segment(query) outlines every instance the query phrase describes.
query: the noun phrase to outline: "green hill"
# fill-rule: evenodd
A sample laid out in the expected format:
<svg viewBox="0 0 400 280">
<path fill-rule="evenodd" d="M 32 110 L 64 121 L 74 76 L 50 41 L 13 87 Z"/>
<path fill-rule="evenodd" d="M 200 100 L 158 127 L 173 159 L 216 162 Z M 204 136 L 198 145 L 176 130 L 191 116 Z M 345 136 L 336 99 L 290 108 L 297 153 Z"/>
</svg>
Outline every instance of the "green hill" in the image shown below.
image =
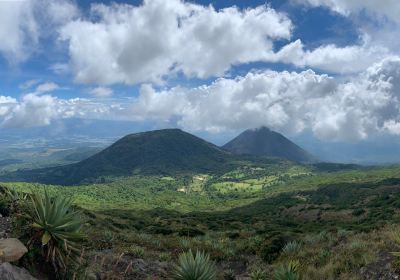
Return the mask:
<svg viewBox="0 0 400 280">
<path fill-rule="evenodd" d="M 250 129 L 245 131 L 222 147 L 224 149 L 238 155 L 248 155 L 268 157 L 278 157 L 297 162 L 310 162 L 315 161 L 314 157 L 300 147 L 282 135 L 265 127 L 263 127 L 256 129 Z"/>
<path fill-rule="evenodd" d="M 233 157 L 227 152 L 222 150 L 218 147 L 195 136 L 178 129 L 165 129 L 128 135 L 122 138 L 104 150 L 80 162 L 74 164 L 57 167 L 33 170 L 28 170 L 20 171 L 7 175 L 7 178 L 0 178 L 2 180 L 26 181 L 39 182 L 50 184 L 70 185 L 85 182 L 91 182 L 100 177 L 113 176 L 126 176 L 137 174 L 152 175 L 175 174 L 183 172 L 206 172 L 218 170 L 225 167 L 231 163 Z"/>
</svg>

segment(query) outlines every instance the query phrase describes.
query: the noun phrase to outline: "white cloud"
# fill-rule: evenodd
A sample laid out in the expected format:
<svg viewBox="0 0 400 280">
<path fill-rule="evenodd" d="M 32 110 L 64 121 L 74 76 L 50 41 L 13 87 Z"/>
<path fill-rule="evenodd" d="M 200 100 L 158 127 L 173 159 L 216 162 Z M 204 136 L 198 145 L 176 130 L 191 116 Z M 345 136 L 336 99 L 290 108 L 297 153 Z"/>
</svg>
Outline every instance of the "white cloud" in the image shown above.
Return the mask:
<svg viewBox="0 0 400 280">
<path fill-rule="evenodd" d="M 275 61 L 279 63 L 279 61 L 293 64 L 299 67 L 312 67 L 321 70 L 344 74 L 355 73 L 361 72 L 373 64 L 391 55 L 391 51 L 379 44 L 371 44 L 368 38 L 365 38 L 363 44 L 340 47 L 332 44 L 320 46 L 313 50 L 306 50 L 301 40 L 297 40 L 283 47 L 275 56 Z"/>
<path fill-rule="evenodd" d="M 113 94 L 113 92 L 111 88 L 105 87 L 98 87 L 91 89 L 89 92 L 89 94 L 95 97 L 103 98 L 107 97 L 111 97 Z"/>
<path fill-rule="evenodd" d="M 16 64 L 27 60 L 39 47 L 40 38 L 50 35 L 55 32 L 58 27 L 66 22 L 71 20 L 78 14 L 78 10 L 72 1 L 68 0 L 22 0 L 20 1 L 0 1 L 0 55 L 2 55 L 12 64 Z"/>
<path fill-rule="evenodd" d="M 366 71 L 350 81 L 341 83 L 326 75 L 318 75 L 310 70 L 298 73 L 294 72 L 280 72 L 270 71 L 249 73 L 245 76 L 232 79 L 220 78 L 210 85 L 192 89 L 176 88 L 157 92 L 149 85 L 143 86 L 139 97 L 130 109 L 135 119 L 156 119 L 164 121 L 177 120 L 179 125 L 186 129 L 216 132 L 231 130 L 243 129 L 265 125 L 286 133 L 297 133 L 307 129 L 312 131 L 318 138 L 329 140 L 338 140 L 355 141 L 366 138 L 371 134 L 383 132 L 397 133 L 400 120 L 399 114 L 400 76 L 400 58 L 394 56 L 373 65 Z"/>
<path fill-rule="evenodd" d="M 0 53 L 4 55 L 11 63 L 16 63 L 25 60 L 29 55 L 32 50 L 32 46 L 37 44 L 39 36 L 38 26 L 33 13 L 33 5 L 32 1 L 0 1 Z"/>
<path fill-rule="evenodd" d="M 139 6 L 124 4 L 114 4 L 110 6 L 99 4 L 92 5 L 90 19 L 81 19 L 70 22 L 61 29 L 61 38 L 69 44 L 70 65 L 76 81 L 82 83 L 104 84 L 122 83 L 133 84 L 145 82 L 161 83 L 164 79 L 178 72 L 182 72 L 187 76 L 204 78 L 223 75 L 232 65 L 267 59 L 273 52 L 273 39 L 289 39 L 293 25 L 286 15 L 266 6 L 261 6 L 244 10 L 233 7 L 216 11 L 211 5 L 207 7 L 178 0 L 163 1 L 159 0 L 146 0 Z"/>
<path fill-rule="evenodd" d="M 235 78 L 219 78 L 210 84 L 192 88 L 176 87 L 159 91 L 149 84 L 142 85 L 139 96 L 133 99 L 61 99 L 47 95 L 27 94 L 20 100 L 0 95 L 0 125 L 9 127 L 47 125 L 54 119 L 77 117 L 91 119 L 107 119 L 142 120 L 175 124 L 187 130 L 216 132 L 245 129 L 264 125 L 284 133 L 294 134 L 307 130 L 312 131 L 318 138 L 333 141 L 357 141 L 379 133 L 400 134 L 400 57 L 391 57 L 374 64 L 362 73 L 343 83 L 332 76 L 317 74 L 311 70 L 300 72 L 255 71 Z"/>
<path fill-rule="evenodd" d="M 3 117 L 3 121 L 1 122 L 1 126 L 6 127 L 27 127 L 47 125 L 50 124 L 51 120 L 56 117 L 57 113 L 55 106 L 55 98 L 48 95 L 38 96 L 34 94 L 28 94 L 23 97 L 21 101 L 13 105 L 9 108 L 9 112 Z"/>
<path fill-rule="evenodd" d="M 48 94 L 44 95 L 39 95 L 31 93 L 25 95 L 19 100 L 5 96 L 0 96 L 0 127 L 14 128 L 17 127 L 32 127 L 49 125 L 54 119 L 71 118 L 102 119 L 108 119 L 121 118 L 120 115 L 123 115 L 123 108 L 121 104 L 98 102 L 93 100 L 80 98 L 66 99 L 61 99 Z"/>
<path fill-rule="evenodd" d="M 34 94 L 42 94 L 48 92 L 55 91 L 53 90 L 59 89 L 59 87 L 56 83 L 52 82 L 46 82 L 37 86 L 34 92 Z"/>
<path fill-rule="evenodd" d="M 0 119 L 5 116 L 8 115 L 11 109 L 17 102 L 17 100 L 11 97 L 7 96 L 0 96 Z"/>
</svg>

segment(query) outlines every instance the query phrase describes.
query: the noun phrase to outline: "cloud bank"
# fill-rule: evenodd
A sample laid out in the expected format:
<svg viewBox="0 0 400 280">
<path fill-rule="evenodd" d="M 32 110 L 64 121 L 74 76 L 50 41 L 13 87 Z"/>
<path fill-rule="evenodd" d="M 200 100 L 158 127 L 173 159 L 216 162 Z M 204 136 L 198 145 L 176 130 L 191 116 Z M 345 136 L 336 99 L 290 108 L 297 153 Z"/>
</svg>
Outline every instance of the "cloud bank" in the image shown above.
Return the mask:
<svg viewBox="0 0 400 280">
<path fill-rule="evenodd" d="M 400 4 L 394 0 L 377 1 L 367 0 L 291 0 L 311 8 L 325 7 L 360 24 L 358 43 L 343 46 L 322 44 L 310 48 L 299 38 L 293 38 L 295 26 L 289 15 L 265 5 L 243 9 L 232 7 L 221 9 L 179 0 L 145 0 L 140 5 L 120 4 L 92 4 L 88 11 L 82 11 L 75 1 L 63 0 L 0 1 L 0 36 L 9 38 L 0 42 L 0 54 L 11 64 L 22 64 L 40 50 L 42 41 L 46 39 L 61 47 L 63 59 L 49 66 L 59 76 L 70 74 L 76 83 L 85 84 L 87 98 L 62 99 L 54 92 L 61 87 L 50 81 L 30 80 L 20 86 L 24 94 L 19 98 L 0 94 L 0 127 L 26 127 L 50 124 L 54 119 L 78 117 L 100 119 L 149 120 L 182 127 L 187 130 L 218 132 L 229 130 L 238 130 L 265 125 L 282 132 L 293 134 L 308 130 L 321 139 L 343 141 L 357 141 L 378 133 L 400 134 L 399 96 L 400 92 L 400 62 L 399 43 L 393 40 L 399 33 Z M 292 71 L 277 71 L 260 68 L 238 75 L 234 70 L 244 65 L 268 62 L 294 66 Z M 115 85 L 136 86 L 140 89 L 138 97 L 119 98 Z M 202 86 L 171 86 L 170 81 L 194 81 Z"/>
<path fill-rule="evenodd" d="M 391 57 L 373 65 L 357 76 L 346 82 L 339 82 L 334 78 L 325 74 L 317 74 L 311 70 L 299 72 L 256 71 L 234 78 L 219 78 L 212 83 L 194 88 L 176 87 L 157 91 L 150 83 L 141 86 L 139 97 L 122 102 L 117 100 L 107 103 L 86 99 L 59 99 L 49 95 L 27 94 L 20 100 L 0 95 L 0 122 L 2 126 L 28 126 L 49 124 L 51 119 L 77 117 L 101 119 L 146 120 L 174 124 L 191 131 L 200 131 L 219 132 L 229 130 L 238 130 L 265 125 L 280 131 L 293 134 L 308 130 L 313 132 L 318 138 L 331 141 L 356 141 L 364 139 L 372 134 L 383 133 L 400 134 L 400 103 L 399 99 L 400 87 L 400 57 Z"/>
</svg>

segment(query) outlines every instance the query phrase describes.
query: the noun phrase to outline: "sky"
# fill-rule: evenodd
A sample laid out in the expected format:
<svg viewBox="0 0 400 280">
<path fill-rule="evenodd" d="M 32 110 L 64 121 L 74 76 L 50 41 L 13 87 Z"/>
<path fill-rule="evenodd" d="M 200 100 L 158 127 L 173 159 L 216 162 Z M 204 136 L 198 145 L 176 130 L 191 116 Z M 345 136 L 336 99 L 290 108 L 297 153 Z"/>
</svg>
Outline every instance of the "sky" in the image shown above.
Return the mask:
<svg viewBox="0 0 400 280">
<path fill-rule="evenodd" d="M 169 0 L 121 1 L 19 0 L 0 0 L 0 128 L 31 128 L 51 125 L 59 120 L 78 118 L 85 119 L 134 121 L 141 129 L 145 123 L 148 128 L 178 127 L 191 132 L 221 135 L 256 127 L 265 126 L 288 135 L 310 134 L 320 141 L 354 143 L 380 136 L 400 136 L 400 40 L 400 2 L 396 0 L 276 0 L 266 1 L 251 0 L 193 1 Z"/>
</svg>

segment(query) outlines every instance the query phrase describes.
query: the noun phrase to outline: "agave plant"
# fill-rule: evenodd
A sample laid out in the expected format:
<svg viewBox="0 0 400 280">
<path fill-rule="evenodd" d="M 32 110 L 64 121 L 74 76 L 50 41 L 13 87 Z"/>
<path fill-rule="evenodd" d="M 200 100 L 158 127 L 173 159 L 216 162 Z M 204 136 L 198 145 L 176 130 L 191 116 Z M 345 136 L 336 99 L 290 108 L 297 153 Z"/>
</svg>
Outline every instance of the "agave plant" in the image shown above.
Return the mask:
<svg viewBox="0 0 400 280">
<path fill-rule="evenodd" d="M 296 241 L 291 241 L 284 246 L 282 250 L 283 254 L 288 255 L 293 255 L 300 251 L 302 246 L 301 243 L 300 243 Z"/>
<path fill-rule="evenodd" d="M 275 280 L 299 280 L 301 279 L 299 273 L 300 263 L 297 261 L 290 261 L 286 264 L 281 265 L 275 270 L 274 277 Z"/>
<path fill-rule="evenodd" d="M 9 202 L 9 211 L 12 213 L 16 213 L 21 203 L 25 202 L 28 196 L 27 194 L 23 192 L 19 192 L 14 189 L 12 189 L 7 187 L 3 188 L 3 189 L 5 196 Z"/>
<path fill-rule="evenodd" d="M 265 280 L 267 279 L 267 275 L 265 271 L 261 269 L 255 269 L 257 270 L 253 270 L 250 274 L 250 279 L 253 280 Z"/>
<path fill-rule="evenodd" d="M 174 279 L 179 280 L 212 280 L 216 279 L 217 275 L 215 264 L 210 260 L 209 256 L 203 252 L 197 251 L 195 257 L 191 250 L 190 251 L 180 254 L 178 264 L 175 269 L 174 275 Z"/>
<path fill-rule="evenodd" d="M 32 237 L 31 242 L 35 244 L 41 243 L 47 261 L 51 262 L 56 270 L 66 270 L 67 260 L 72 259 L 79 254 L 80 250 L 77 246 L 77 242 L 81 241 L 83 236 L 80 232 L 82 224 L 79 213 L 72 208 L 72 202 L 70 198 L 62 197 L 58 195 L 54 197 L 50 197 L 46 190 L 43 195 L 35 193 L 30 196 L 31 197 L 33 212 L 29 215 L 32 222 L 32 227 L 36 234 Z"/>
</svg>

